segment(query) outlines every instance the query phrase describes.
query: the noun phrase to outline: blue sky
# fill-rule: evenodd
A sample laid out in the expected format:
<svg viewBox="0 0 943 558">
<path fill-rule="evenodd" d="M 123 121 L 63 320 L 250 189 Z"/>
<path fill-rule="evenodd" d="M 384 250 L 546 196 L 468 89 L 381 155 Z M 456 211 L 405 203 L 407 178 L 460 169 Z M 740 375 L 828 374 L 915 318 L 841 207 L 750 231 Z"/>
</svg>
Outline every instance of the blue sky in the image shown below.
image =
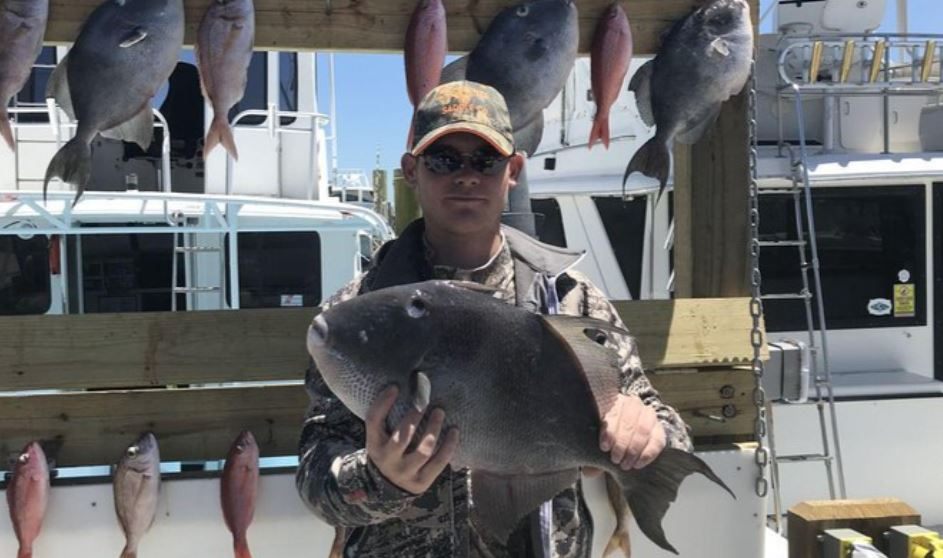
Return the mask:
<svg viewBox="0 0 943 558">
<path fill-rule="evenodd" d="M 343 54 L 335 54 L 335 74 L 337 98 L 338 144 L 338 164 L 340 168 L 358 168 L 369 170 L 375 167 L 378 153 L 381 168 L 390 169 L 397 168 L 405 147 L 406 135 L 412 109 L 406 94 L 402 53 L 392 54 Z M 943 33 L 943 7 L 940 0 L 910 0 L 908 14 L 910 32 Z M 323 94 L 326 90 L 328 59 L 326 53 L 318 56 L 319 66 L 319 81 L 322 85 L 322 96 L 319 100 L 321 112 L 328 112 L 328 97 Z M 886 0 L 886 15 L 880 31 L 896 32 L 896 0 Z M 773 14 L 762 23 L 761 32 L 769 32 L 772 28 Z M 773 4 L 774 0 L 761 0 L 760 14 Z"/>
</svg>

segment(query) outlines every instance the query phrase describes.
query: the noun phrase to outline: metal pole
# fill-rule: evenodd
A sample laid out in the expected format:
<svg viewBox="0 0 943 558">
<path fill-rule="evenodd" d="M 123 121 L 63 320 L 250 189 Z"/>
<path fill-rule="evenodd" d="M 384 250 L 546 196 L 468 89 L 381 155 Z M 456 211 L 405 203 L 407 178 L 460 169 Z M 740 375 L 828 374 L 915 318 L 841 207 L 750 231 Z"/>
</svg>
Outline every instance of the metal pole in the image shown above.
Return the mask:
<svg viewBox="0 0 943 558">
<path fill-rule="evenodd" d="M 240 300 L 239 296 L 240 286 L 238 248 L 238 212 L 241 204 L 226 203 L 226 216 L 229 228 L 229 244 L 228 248 L 229 256 L 230 300 L 230 309 L 240 309 Z"/>
<path fill-rule="evenodd" d="M 337 161 L 337 141 L 338 143 L 336 105 L 335 74 L 334 53 L 329 53 L 329 75 L 330 97 L 330 113 L 331 135 L 331 158 L 330 169 L 332 180 L 336 185 Z"/>
</svg>

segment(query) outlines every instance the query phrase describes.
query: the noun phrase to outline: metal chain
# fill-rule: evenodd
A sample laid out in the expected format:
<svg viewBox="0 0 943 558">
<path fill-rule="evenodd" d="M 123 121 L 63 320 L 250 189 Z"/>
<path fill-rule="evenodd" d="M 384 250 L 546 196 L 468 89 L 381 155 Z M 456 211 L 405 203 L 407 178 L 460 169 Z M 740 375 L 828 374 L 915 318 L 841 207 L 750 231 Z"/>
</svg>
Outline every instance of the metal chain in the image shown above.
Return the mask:
<svg viewBox="0 0 943 558">
<path fill-rule="evenodd" d="M 757 414 L 754 426 L 754 435 L 758 445 L 755 454 L 755 461 L 757 469 L 755 484 L 755 494 L 762 499 L 768 495 L 769 483 L 766 477 L 766 469 L 769 464 L 769 450 L 765 443 L 767 438 L 766 395 L 762 383 L 764 364 L 761 358 L 763 335 L 760 325 L 763 312 L 760 286 L 762 282 L 761 272 L 759 266 L 760 246 L 759 239 L 759 196 L 757 158 L 756 62 L 755 55 L 751 67 L 751 75 L 749 85 L 749 133 L 748 144 L 750 175 L 750 202 L 749 217 L 750 227 L 751 291 L 750 312 L 752 319 L 752 327 L 750 341 L 753 349 L 752 370 L 754 378 L 753 401 Z"/>
</svg>

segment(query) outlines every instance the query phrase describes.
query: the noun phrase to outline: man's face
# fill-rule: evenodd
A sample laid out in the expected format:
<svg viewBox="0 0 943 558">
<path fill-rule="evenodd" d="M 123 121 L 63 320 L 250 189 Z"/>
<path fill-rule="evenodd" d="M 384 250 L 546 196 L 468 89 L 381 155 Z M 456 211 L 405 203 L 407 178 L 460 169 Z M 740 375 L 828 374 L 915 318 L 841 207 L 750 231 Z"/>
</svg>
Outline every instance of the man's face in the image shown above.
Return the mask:
<svg viewBox="0 0 943 558">
<path fill-rule="evenodd" d="M 402 168 L 405 177 L 416 190 L 427 226 L 439 228 L 452 234 L 469 234 L 498 227 L 509 189 L 514 186 L 524 162 L 523 157 L 517 153 L 506 159 L 496 152 L 489 143 L 470 133 L 458 132 L 444 136 L 431 145 L 420 155 L 415 157 L 407 153 L 402 157 Z M 463 164 L 459 169 L 451 170 L 459 161 Z"/>
</svg>

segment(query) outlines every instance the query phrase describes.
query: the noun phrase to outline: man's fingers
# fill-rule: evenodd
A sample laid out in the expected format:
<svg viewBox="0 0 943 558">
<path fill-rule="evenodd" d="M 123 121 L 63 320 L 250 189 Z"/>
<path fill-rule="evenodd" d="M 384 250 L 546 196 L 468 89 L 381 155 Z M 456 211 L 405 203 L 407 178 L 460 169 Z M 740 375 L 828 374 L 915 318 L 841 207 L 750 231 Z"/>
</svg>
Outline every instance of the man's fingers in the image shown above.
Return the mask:
<svg viewBox="0 0 943 558">
<path fill-rule="evenodd" d="M 618 422 L 606 421 L 612 426 L 608 429 L 612 445 L 610 452 L 610 459 L 615 464 L 620 464 L 625 458 L 636 429 L 638 418 L 641 408 L 633 404 L 634 402 L 630 399 L 621 401 L 618 405 L 620 408 Z"/>
<path fill-rule="evenodd" d="M 389 442 L 400 454 L 404 453 L 412 440 L 418 428 L 418 426 L 424 414 L 414 407 L 410 407 L 406 414 L 402 419 L 395 430 L 389 438 Z"/>
<path fill-rule="evenodd" d="M 638 461 L 651 439 L 652 433 L 657 423 L 657 416 L 652 408 L 645 406 L 640 413 L 637 421 L 637 425 L 634 431 L 625 456 L 620 466 L 624 470 L 629 470 L 633 468 L 639 468 Z"/>
<path fill-rule="evenodd" d="M 637 469 L 641 469 L 649 465 L 659 456 L 666 446 L 666 435 L 663 427 L 658 422 L 652 432 L 647 445 L 641 453 L 637 461 L 634 466 Z"/>
<path fill-rule="evenodd" d="M 398 392 L 397 386 L 393 385 L 382 391 L 378 397 L 368 410 L 365 419 L 365 424 L 368 431 L 382 443 L 385 443 L 387 436 L 385 425 L 386 418 L 395 403 Z"/>
<path fill-rule="evenodd" d="M 422 466 L 417 474 L 417 478 L 420 483 L 431 483 L 445 468 L 450 462 L 459 444 L 459 432 L 457 428 L 451 427 L 445 434 L 442 443 L 439 448 L 426 463 Z"/>
<path fill-rule="evenodd" d="M 407 458 L 414 463 L 417 469 L 422 467 L 431 457 L 435 451 L 437 446 L 444 421 L 445 414 L 442 409 L 436 408 L 429 415 L 425 430 L 420 439 L 414 451 L 409 454 Z"/>
</svg>

